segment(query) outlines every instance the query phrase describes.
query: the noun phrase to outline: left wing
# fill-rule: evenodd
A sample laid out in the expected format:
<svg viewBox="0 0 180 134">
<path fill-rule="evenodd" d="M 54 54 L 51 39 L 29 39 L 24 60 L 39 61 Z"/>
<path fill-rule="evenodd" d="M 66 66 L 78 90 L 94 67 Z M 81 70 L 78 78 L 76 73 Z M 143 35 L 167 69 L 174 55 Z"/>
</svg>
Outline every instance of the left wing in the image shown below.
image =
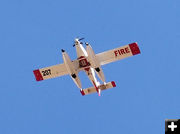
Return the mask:
<svg viewBox="0 0 180 134">
<path fill-rule="evenodd" d="M 133 43 L 126 45 L 122 47 L 117 48 L 107 51 L 97 54 L 96 55 L 96 56 L 100 63 L 100 65 L 104 65 L 109 63 L 114 62 L 118 60 L 120 60 L 128 57 L 133 56 L 140 53 L 140 50 L 137 43 Z"/>
<path fill-rule="evenodd" d="M 69 74 L 68 73 L 68 72 L 65 66 L 65 64 L 60 64 L 52 66 L 39 69 L 33 71 L 37 81 L 39 81 L 47 79 L 54 78 L 60 76 Z"/>
<path fill-rule="evenodd" d="M 57 77 L 69 74 L 64 63 L 63 64 L 59 64 L 52 66 L 39 69 L 33 71 L 37 81 L 45 80 L 48 79 Z M 78 60 L 73 60 L 75 61 L 72 61 L 73 66 L 77 72 L 78 70 L 79 72 L 79 67 Z"/>
</svg>

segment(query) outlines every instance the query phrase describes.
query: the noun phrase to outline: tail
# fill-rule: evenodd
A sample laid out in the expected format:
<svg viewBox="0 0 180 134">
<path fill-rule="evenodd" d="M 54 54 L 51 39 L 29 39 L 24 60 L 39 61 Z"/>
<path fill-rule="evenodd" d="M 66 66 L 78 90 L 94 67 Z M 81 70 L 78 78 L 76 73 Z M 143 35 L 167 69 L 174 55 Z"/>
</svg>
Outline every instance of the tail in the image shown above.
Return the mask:
<svg viewBox="0 0 180 134">
<path fill-rule="evenodd" d="M 98 89 L 101 91 L 115 87 L 116 87 L 116 85 L 114 81 L 110 82 L 107 82 L 109 83 L 103 84 L 98 86 Z M 95 87 L 89 87 L 91 88 L 84 89 L 80 91 L 83 96 L 86 95 L 94 93 L 98 92 L 97 91 Z M 100 92 L 99 93 L 100 95 Z"/>
</svg>

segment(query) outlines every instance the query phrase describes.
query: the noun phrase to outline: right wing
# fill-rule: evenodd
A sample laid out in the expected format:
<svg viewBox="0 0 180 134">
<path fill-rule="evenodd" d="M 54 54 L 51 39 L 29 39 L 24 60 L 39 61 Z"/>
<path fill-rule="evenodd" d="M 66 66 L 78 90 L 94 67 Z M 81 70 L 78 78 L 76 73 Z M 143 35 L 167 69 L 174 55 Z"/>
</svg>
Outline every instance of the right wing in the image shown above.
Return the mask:
<svg viewBox="0 0 180 134">
<path fill-rule="evenodd" d="M 96 54 L 96 56 L 100 63 L 100 65 L 104 65 L 109 63 L 114 62 L 118 60 L 119 60 L 135 55 L 140 53 L 140 50 L 137 43 L 131 43 L 131 44 L 123 46 L 123 47 L 116 48 L 111 50 Z"/>
<path fill-rule="evenodd" d="M 63 64 L 59 64 L 52 66 L 39 69 L 33 71 L 36 79 L 38 81 L 44 80 L 57 77 L 69 74 L 64 63 Z M 73 62 L 72 60 L 73 65 L 75 69 L 75 70 L 79 71 L 79 67 L 78 60 L 74 60 Z"/>
</svg>

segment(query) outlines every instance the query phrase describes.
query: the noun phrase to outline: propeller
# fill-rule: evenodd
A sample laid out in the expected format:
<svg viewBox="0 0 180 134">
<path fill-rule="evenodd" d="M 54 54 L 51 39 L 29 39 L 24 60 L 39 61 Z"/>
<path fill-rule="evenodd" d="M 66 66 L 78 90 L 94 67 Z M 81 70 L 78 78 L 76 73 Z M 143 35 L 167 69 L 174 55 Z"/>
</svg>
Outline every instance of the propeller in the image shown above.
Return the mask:
<svg viewBox="0 0 180 134">
<path fill-rule="evenodd" d="M 86 38 L 81 38 L 79 39 L 77 40 L 79 41 L 84 39 Z"/>
</svg>

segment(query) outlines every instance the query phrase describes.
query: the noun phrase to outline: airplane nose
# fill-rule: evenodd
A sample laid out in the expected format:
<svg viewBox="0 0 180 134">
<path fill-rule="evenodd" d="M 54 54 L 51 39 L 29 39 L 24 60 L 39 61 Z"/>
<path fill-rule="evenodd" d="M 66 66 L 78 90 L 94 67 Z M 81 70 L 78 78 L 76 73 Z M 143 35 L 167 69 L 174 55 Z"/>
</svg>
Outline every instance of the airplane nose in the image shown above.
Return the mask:
<svg viewBox="0 0 180 134">
<path fill-rule="evenodd" d="M 78 42 L 80 40 L 77 38 L 76 37 L 75 42 Z"/>
</svg>

